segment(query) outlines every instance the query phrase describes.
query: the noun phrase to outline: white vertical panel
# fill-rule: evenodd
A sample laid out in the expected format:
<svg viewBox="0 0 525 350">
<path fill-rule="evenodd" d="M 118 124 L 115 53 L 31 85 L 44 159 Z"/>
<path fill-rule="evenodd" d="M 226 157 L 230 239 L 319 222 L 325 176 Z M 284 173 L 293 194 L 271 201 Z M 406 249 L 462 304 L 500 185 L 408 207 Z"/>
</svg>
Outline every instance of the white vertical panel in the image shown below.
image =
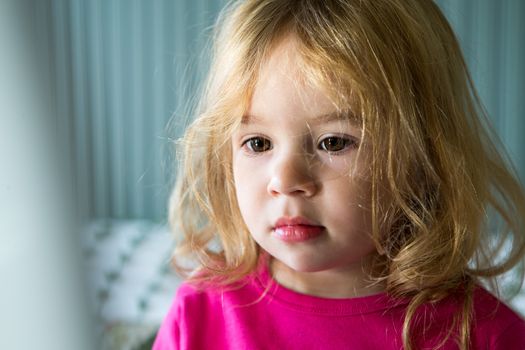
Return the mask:
<svg viewBox="0 0 525 350">
<path fill-rule="evenodd" d="M 185 93 L 183 84 L 188 81 L 187 60 L 187 49 L 190 39 L 188 36 L 188 29 L 191 25 L 191 21 L 187 21 L 189 14 L 188 5 L 182 1 L 178 3 L 174 3 L 173 14 L 173 21 L 171 27 L 169 29 L 171 41 L 170 46 L 173 49 L 170 53 L 174 56 L 170 63 L 173 74 L 172 79 L 173 90 L 169 93 L 175 101 L 177 108 L 174 112 L 182 112 L 181 108 L 185 103 Z"/>
<path fill-rule="evenodd" d="M 479 63 L 478 69 L 475 71 L 477 79 L 476 82 L 480 95 L 495 126 L 497 127 L 500 113 L 500 103 L 501 91 L 494 91 L 494 86 L 501 86 L 501 76 L 500 72 L 502 52 L 501 42 L 501 35 L 502 31 L 501 22 L 502 5 L 490 0 L 481 0 L 476 8 L 476 16 L 478 19 L 475 27 L 477 52 L 476 56 Z"/>
<path fill-rule="evenodd" d="M 160 145 L 157 141 L 156 137 L 155 122 L 156 117 L 155 112 L 157 108 L 154 105 L 154 86 L 162 81 L 155 81 L 155 48 L 157 39 L 154 35 L 156 23 L 156 19 L 153 15 L 154 5 L 155 0 L 151 2 L 141 2 L 141 6 L 140 10 L 143 21 L 141 36 L 141 44 L 143 55 L 142 65 L 143 79 L 141 97 L 142 95 L 143 107 L 141 112 L 143 145 L 143 155 L 144 159 L 143 168 L 143 176 L 139 185 L 143 193 L 143 209 L 142 218 L 155 218 L 155 193 L 154 172 L 158 172 L 160 164 L 154 163 L 155 154 L 158 153 Z"/>
<path fill-rule="evenodd" d="M 109 148 L 106 135 L 107 131 L 107 118 L 104 107 L 105 101 L 105 88 L 103 82 L 103 78 L 104 70 L 102 52 L 103 44 L 101 15 L 100 0 L 85 1 L 86 7 L 86 16 L 89 26 L 86 31 L 88 38 L 87 64 L 89 75 L 89 86 L 88 91 L 91 98 L 87 118 L 91 120 L 92 126 L 92 149 L 93 159 L 92 164 L 94 184 L 94 214 L 98 217 L 105 217 L 109 216 L 110 200 L 107 151 Z"/>
<path fill-rule="evenodd" d="M 0 273 L 2 284 L 0 290 L 0 349 L 33 350 L 93 349 L 92 335 L 88 330 L 87 310 L 82 287 L 73 232 L 75 228 L 69 177 L 67 173 L 67 151 L 63 148 L 68 145 L 57 125 L 63 121 L 55 106 L 54 51 L 56 39 L 50 36 L 55 32 L 48 11 L 56 8 L 50 0 L 2 0 L 0 4 L 0 78 L 0 157 L 2 164 L 0 175 Z"/>
<path fill-rule="evenodd" d="M 503 15 L 504 31 L 501 39 L 504 43 L 503 50 L 504 54 L 501 58 L 504 92 L 502 98 L 505 108 L 502 117 L 505 118 L 505 122 L 502 126 L 502 136 L 511 156 L 515 162 L 516 166 L 520 173 L 523 183 L 525 183 L 525 72 L 524 64 L 525 60 L 525 2 L 518 0 L 508 0 L 503 2 Z"/>
<path fill-rule="evenodd" d="M 73 162 L 77 155 L 71 146 L 74 140 L 74 130 L 72 104 L 71 54 L 69 35 L 69 21 L 68 4 L 67 0 L 53 0 L 52 3 L 53 48 L 54 54 L 54 78 L 56 89 L 55 97 L 56 105 L 56 111 L 59 118 L 59 122 L 57 126 L 58 133 L 63 136 L 63 142 L 62 147 L 65 158 L 64 160 L 68 174 L 68 179 L 73 180 Z M 69 183 L 64 186 L 72 186 L 72 191 L 74 184 Z"/>
<path fill-rule="evenodd" d="M 153 144 L 156 148 L 152 158 L 153 162 L 151 163 L 153 175 L 152 178 L 152 191 L 153 193 L 151 206 L 153 211 L 153 218 L 159 220 L 163 217 L 159 214 L 164 211 L 165 193 L 166 188 L 163 184 L 161 151 L 165 140 L 163 133 L 163 129 L 169 112 L 164 107 L 166 103 L 164 90 L 168 85 L 161 83 L 165 81 L 164 76 L 166 74 L 165 65 L 166 64 L 164 43 L 165 39 L 165 24 L 163 14 L 165 10 L 164 2 L 160 1 L 154 1 L 152 5 L 153 9 L 152 15 L 153 19 L 153 26 L 152 30 L 153 46 L 152 52 L 153 58 L 152 63 L 153 67 L 152 72 L 154 80 L 152 86 L 152 121 L 154 133 L 154 140 Z"/>
<path fill-rule="evenodd" d="M 125 117 L 130 126 L 126 128 L 127 132 L 127 149 L 130 149 L 126 153 L 129 165 L 127 177 L 129 198 L 131 202 L 129 216 L 136 218 L 142 218 L 144 213 L 144 193 L 142 185 L 142 178 L 144 175 L 144 138 L 142 126 L 144 122 L 142 89 L 143 85 L 143 74 L 142 63 L 144 55 L 149 53 L 142 51 L 142 45 L 141 34 L 143 21 L 140 9 L 141 0 L 134 0 L 127 3 L 131 11 L 128 24 L 130 32 L 123 35 L 130 35 L 129 42 L 131 46 L 131 57 L 127 58 L 131 61 L 131 70 L 127 73 L 130 74 L 131 86 L 127 87 L 131 90 L 131 99 L 129 102 L 132 107 L 131 113 Z"/>
<path fill-rule="evenodd" d="M 84 15 L 81 0 L 71 0 L 70 5 L 70 20 L 69 24 L 71 28 L 70 44 L 71 50 L 73 89 L 74 135 L 74 146 L 76 155 L 75 160 L 75 173 L 77 180 L 77 191 L 76 195 L 79 214 L 80 213 L 87 216 L 93 215 L 93 200 L 92 195 L 93 187 L 91 170 L 93 166 L 91 156 L 91 126 L 88 114 L 87 115 L 88 105 L 86 98 L 86 87 L 88 83 L 85 70 L 86 68 L 86 43 L 84 35 Z"/>
<path fill-rule="evenodd" d="M 120 1 L 115 0 L 107 3 L 105 7 L 105 12 L 109 14 L 106 36 L 109 43 L 107 50 L 105 53 L 106 59 L 107 75 L 109 79 L 107 95 L 109 115 L 108 116 L 109 121 L 108 126 L 110 135 L 109 142 L 110 147 L 107 151 L 111 160 L 109 165 L 110 173 L 111 201 L 112 205 L 111 209 L 110 216 L 117 218 L 125 218 L 127 215 L 127 194 L 125 184 L 126 179 L 125 158 L 124 150 L 125 144 L 124 139 L 125 121 L 124 123 L 122 84 L 122 63 L 123 59 L 122 48 L 122 42 L 120 36 L 122 23 L 121 22 L 122 10 Z"/>
</svg>

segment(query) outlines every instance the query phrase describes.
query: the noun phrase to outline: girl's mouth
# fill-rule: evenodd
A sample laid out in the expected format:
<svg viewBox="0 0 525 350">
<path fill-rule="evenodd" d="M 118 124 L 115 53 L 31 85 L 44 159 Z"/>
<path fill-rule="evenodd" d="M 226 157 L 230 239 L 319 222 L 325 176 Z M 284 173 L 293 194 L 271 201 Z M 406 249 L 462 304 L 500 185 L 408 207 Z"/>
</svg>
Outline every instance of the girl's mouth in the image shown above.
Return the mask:
<svg viewBox="0 0 525 350">
<path fill-rule="evenodd" d="M 273 229 L 274 236 L 279 239 L 286 242 L 301 242 L 313 239 L 321 235 L 325 231 L 325 227 L 318 225 L 303 217 L 297 217 L 289 218 L 283 217 L 277 221 Z"/>
<path fill-rule="evenodd" d="M 324 227 L 320 226 L 298 225 L 294 225 L 290 226 L 283 226 L 277 227 L 273 230 L 274 234 L 277 238 L 286 242 L 300 242 L 309 240 L 318 237 L 324 231 Z"/>
</svg>

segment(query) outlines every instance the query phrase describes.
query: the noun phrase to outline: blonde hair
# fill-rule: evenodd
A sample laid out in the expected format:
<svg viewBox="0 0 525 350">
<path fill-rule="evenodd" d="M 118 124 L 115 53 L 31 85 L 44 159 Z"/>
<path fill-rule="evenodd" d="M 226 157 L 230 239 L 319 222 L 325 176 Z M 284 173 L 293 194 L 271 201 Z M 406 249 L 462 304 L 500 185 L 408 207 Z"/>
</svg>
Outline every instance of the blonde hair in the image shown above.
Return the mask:
<svg viewBox="0 0 525 350">
<path fill-rule="evenodd" d="M 290 35 L 297 39 L 303 76 L 324 88 L 337 107 L 343 110 L 351 108 L 359 117 L 372 149 L 370 166 L 372 177 L 372 236 L 382 257 L 379 279 L 384 280 L 389 295 L 410 298 L 403 329 L 403 341 L 406 349 L 412 349 L 411 330 L 416 322 L 415 313 L 420 305 L 439 300 L 456 290 L 464 292 L 463 311 L 456 318 L 453 326 L 459 333 L 458 342 L 463 349 L 469 347 L 473 287 L 482 278 L 492 279 L 522 262 L 525 249 L 525 195 L 488 128 L 487 118 L 474 87 L 453 31 L 437 6 L 430 0 L 300 0 L 249 0 L 232 2 L 221 14 L 214 42 L 214 59 L 196 118 L 181 141 L 181 168 L 170 205 L 170 221 L 174 231 L 184 234 L 174 255 L 174 264 L 182 270 L 189 256 L 197 262 L 198 273 L 191 274 L 190 279 L 196 282 L 210 281 L 226 285 L 239 281 L 255 269 L 261 250 L 252 239 L 241 216 L 236 199 L 231 163 L 230 137 L 248 106 L 260 69 L 280 39 Z M 501 228 L 488 227 L 489 217 L 498 216 Z M 511 240 L 511 249 L 503 243 Z"/>
</svg>

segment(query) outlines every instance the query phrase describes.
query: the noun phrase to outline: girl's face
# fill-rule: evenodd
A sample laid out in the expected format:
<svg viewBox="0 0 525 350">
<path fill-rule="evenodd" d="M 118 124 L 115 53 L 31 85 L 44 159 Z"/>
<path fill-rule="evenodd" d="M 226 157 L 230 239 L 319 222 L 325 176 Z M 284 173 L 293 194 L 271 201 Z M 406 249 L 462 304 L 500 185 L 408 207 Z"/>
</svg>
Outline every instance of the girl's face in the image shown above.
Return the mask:
<svg viewBox="0 0 525 350">
<path fill-rule="evenodd" d="M 232 138 L 233 170 L 236 193 L 241 214 L 251 234 L 257 243 L 285 267 L 297 272 L 341 272 L 355 274 L 363 273 L 363 267 L 375 252 L 375 247 L 370 237 L 371 221 L 369 196 L 370 186 L 367 163 L 367 147 L 363 144 L 360 158 L 356 157 L 362 130 L 348 118 L 344 120 L 322 90 L 300 82 L 300 77 L 295 69 L 297 57 L 291 40 L 286 40 L 277 47 L 262 70 L 248 110 L 241 125 Z"/>
</svg>

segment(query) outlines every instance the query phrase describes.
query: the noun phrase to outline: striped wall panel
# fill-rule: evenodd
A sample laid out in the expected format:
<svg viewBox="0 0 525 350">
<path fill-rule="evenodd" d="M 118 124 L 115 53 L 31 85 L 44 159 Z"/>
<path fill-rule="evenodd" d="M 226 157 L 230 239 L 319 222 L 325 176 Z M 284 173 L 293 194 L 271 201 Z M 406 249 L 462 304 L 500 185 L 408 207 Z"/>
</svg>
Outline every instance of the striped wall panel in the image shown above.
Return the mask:
<svg viewBox="0 0 525 350">
<path fill-rule="evenodd" d="M 184 113 L 206 69 L 206 59 L 202 52 L 216 14 L 226 1 L 118 0 L 53 0 L 52 16 L 55 71 L 57 82 L 57 107 L 60 113 L 70 116 L 71 162 L 77 177 L 76 187 L 79 210 L 86 218 L 142 218 L 161 222 L 165 220 L 166 202 L 170 187 L 173 165 L 172 140 L 180 136 L 185 124 Z M 517 166 L 519 173 L 525 178 L 525 105 L 525 39 L 525 0 L 438 0 L 438 4 L 442 7 L 458 34 L 477 86 L 495 127 Z M 173 114 L 173 123 L 167 124 Z"/>
<path fill-rule="evenodd" d="M 479 93 L 491 119 L 492 123 L 515 165 L 523 183 L 525 183 L 525 120 L 525 51 L 525 2 L 520 0 L 504 0 L 500 1 L 486 0 L 438 0 L 437 2 L 448 17 L 458 36 Z"/>
<path fill-rule="evenodd" d="M 206 68 L 202 51 L 208 39 L 209 29 L 224 1 L 118 0 L 53 0 L 52 19 L 57 85 L 57 104 L 60 112 L 70 116 L 70 141 L 73 153 L 72 162 L 77 180 L 76 188 L 79 212 L 86 218 L 144 218 L 162 222 L 165 216 L 166 202 L 172 180 L 173 166 L 172 141 L 180 135 L 185 123 L 183 118 L 175 118 L 168 129 L 168 122 L 172 116 L 183 116 Z"/>
</svg>

